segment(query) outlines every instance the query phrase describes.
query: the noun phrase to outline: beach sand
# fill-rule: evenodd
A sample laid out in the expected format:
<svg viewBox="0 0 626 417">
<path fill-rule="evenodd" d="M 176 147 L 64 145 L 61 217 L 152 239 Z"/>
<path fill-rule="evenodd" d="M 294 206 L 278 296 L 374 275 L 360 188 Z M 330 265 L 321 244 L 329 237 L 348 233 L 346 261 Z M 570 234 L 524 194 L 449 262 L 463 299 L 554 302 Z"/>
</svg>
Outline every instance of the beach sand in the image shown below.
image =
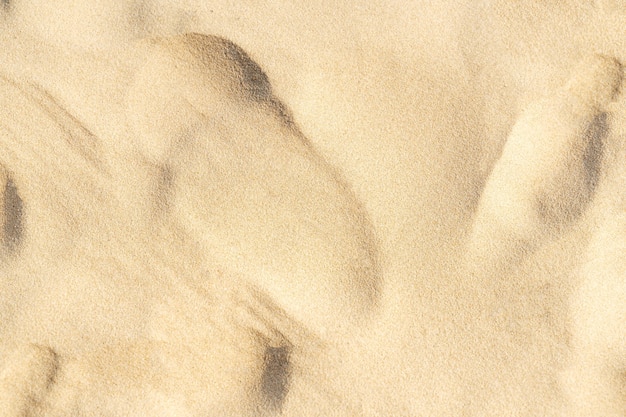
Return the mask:
<svg viewBox="0 0 626 417">
<path fill-rule="evenodd" d="M 618 416 L 626 414 L 623 375 L 626 358 L 623 209 L 623 102 L 621 90 L 625 40 L 619 36 L 626 16 L 618 2 L 458 2 L 326 1 L 206 2 L 192 1 L 75 1 L 4 0 L 0 28 L 0 169 L 2 240 L 0 287 L 0 417 L 103 416 Z"/>
</svg>

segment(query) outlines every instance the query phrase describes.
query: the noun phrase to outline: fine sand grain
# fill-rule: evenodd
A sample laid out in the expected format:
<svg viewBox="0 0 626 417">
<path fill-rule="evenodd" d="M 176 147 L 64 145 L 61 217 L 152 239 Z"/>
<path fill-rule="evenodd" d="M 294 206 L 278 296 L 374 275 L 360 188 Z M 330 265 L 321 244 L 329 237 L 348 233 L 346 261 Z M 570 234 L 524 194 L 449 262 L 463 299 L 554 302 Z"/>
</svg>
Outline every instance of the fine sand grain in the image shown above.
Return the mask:
<svg viewBox="0 0 626 417">
<path fill-rule="evenodd" d="M 224 2 L 188 0 L 7 0 L 0 2 L 0 417 L 436 416 L 613 417 L 626 415 L 626 122 L 623 74 L 626 61 L 626 10 L 619 0 L 519 2 L 501 0 L 396 2 L 389 0 Z"/>
</svg>

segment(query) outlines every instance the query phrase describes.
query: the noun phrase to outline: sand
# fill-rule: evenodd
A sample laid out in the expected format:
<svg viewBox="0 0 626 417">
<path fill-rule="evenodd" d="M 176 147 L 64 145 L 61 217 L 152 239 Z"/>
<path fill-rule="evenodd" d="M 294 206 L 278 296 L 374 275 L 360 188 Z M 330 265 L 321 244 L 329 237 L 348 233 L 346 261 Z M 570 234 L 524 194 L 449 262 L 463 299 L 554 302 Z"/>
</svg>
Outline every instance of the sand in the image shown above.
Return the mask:
<svg viewBox="0 0 626 417">
<path fill-rule="evenodd" d="M 621 89 L 626 46 L 621 30 L 626 17 L 618 1 L 521 3 L 499 0 L 472 2 L 306 2 L 279 0 L 262 2 L 9 0 L 2 3 L 0 33 L 0 209 L 2 248 L 0 255 L 0 417 L 125 416 L 623 416 L 626 412 L 623 375 L 626 365 L 626 296 L 624 250 L 624 100 Z"/>
</svg>

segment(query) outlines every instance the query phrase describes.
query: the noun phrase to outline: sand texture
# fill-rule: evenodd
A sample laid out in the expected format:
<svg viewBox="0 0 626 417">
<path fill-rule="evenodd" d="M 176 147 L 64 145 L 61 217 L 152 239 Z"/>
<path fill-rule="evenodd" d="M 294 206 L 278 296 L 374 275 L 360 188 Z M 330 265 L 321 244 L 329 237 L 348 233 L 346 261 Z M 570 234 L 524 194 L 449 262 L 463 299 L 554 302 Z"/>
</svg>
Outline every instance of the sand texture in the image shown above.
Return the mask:
<svg viewBox="0 0 626 417">
<path fill-rule="evenodd" d="M 626 92 L 624 86 L 626 4 L 620 0 L 558 1 L 373 1 L 7 0 L 0 2 L 0 417 L 611 417 L 626 416 Z"/>
</svg>

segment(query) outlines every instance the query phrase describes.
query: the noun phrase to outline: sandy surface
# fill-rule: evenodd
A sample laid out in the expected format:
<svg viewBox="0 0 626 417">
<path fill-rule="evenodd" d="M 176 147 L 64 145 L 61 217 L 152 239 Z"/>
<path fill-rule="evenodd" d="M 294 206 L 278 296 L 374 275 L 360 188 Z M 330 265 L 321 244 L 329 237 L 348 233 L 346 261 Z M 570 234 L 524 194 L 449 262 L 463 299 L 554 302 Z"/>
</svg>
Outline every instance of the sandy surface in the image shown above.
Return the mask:
<svg viewBox="0 0 626 417">
<path fill-rule="evenodd" d="M 325 1 L 208 2 L 190 1 L 9 1 L 3 2 L 0 36 L 0 160 L 2 240 L 0 287 L 0 417 L 35 416 L 621 416 L 626 414 L 623 373 L 626 365 L 625 217 L 623 213 L 624 99 L 621 95 L 624 14 L 618 1 L 518 3 L 499 1 L 460 2 Z"/>
</svg>

